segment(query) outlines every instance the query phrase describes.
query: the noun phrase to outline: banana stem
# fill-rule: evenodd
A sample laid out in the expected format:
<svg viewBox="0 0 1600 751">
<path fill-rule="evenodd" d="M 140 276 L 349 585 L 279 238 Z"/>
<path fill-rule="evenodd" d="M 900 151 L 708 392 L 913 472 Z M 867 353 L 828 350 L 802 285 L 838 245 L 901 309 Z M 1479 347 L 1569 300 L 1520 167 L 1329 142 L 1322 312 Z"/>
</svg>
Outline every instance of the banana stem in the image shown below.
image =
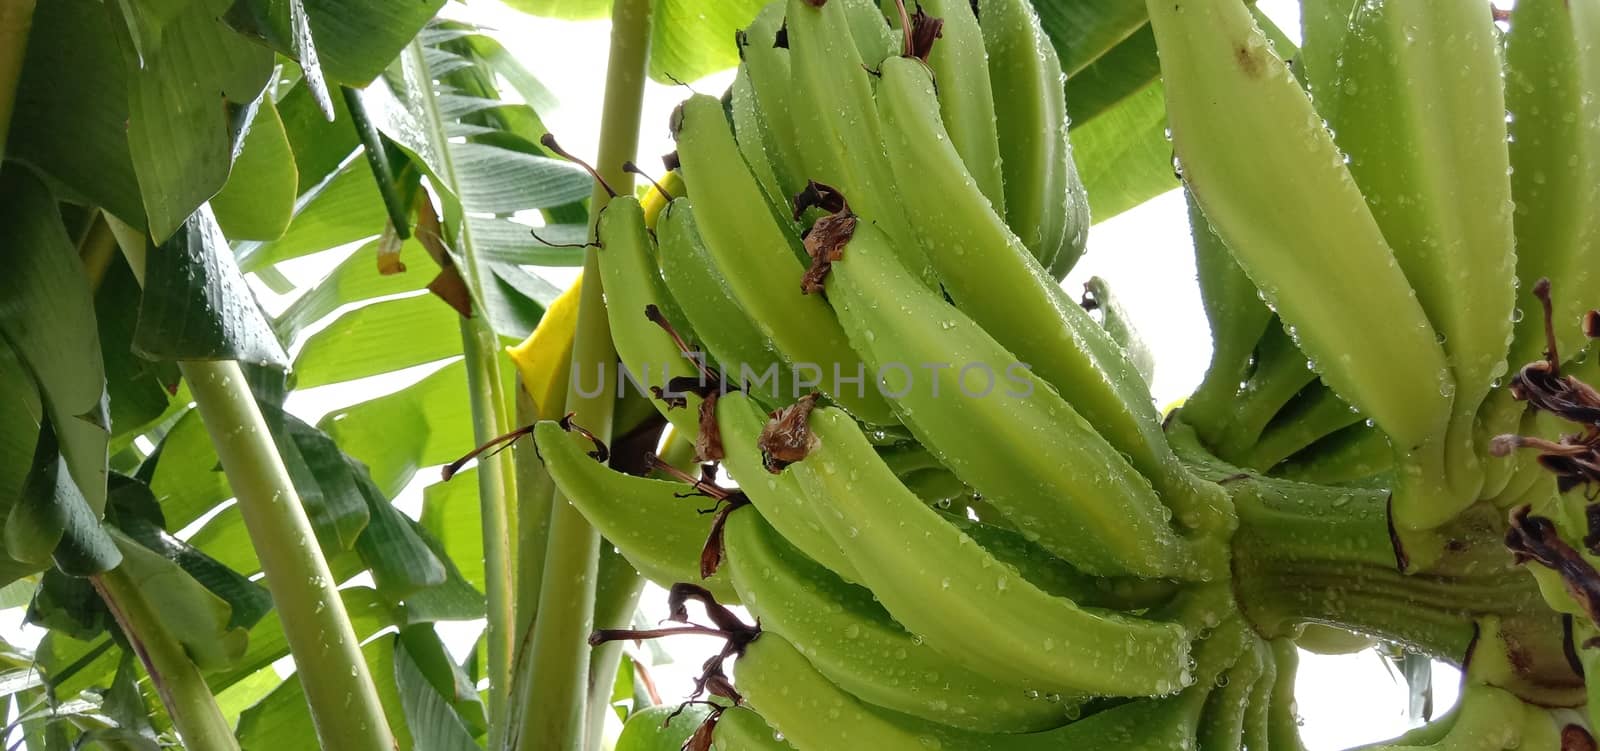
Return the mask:
<svg viewBox="0 0 1600 751">
<path fill-rule="evenodd" d="M 353 751 L 392 751 L 397 746 L 343 602 L 301 502 L 240 366 L 234 361 L 186 361 L 179 364 L 232 489 L 281 623 L 323 748 Z M 133 242 L 122 247 L 137 280 L 144 282 L 144 246 Z"/>
<path fill-rule="evenodd" d="M 596 629 L 622 629 L 630 626 L 643 586 L 643 578 L 631 564 L 613 549 L 607 547 L 601 551 L 594 620 Z M 611 711 L 611 700 L 622 653 L 623 642 L 609 641 L 596 646 L 591 657 L 587 725 L 586 731 L 590 747 L 598 747 L 604 729 L 606 714 Z"/>
<path fill-rule="evenodd" d="M 517 747 L 555 751 L 579 751 L 589 746 L 585 741 L 590 655 L 587 639 L 593 627 L 600 537 L 586 519 L 558 492 L 553 501 L 538 612 L 527 669 L 535 676 L 524 705 Z M 633 160 L 637 147 L 648 61 L 652 0 L 617 0 L 613 3 L 611 40 L 598 155 L 595 166 L 603 180 L 625 195 L 632 192 L 632 175 L 622 170 L 622 163 Z M 578 423 L 604 441 L 610 441 L 615 394 L 604 375 L 613 372 L 617 358 L 610 337 L 596 247 L 587 248 L 572 358 L 573 374 L 568 390 L 567 407 Z M 597 183 L 590 200 L 590 225 L 593 229 L 611 194 Z M 595 393 L 585 393 L 585 376 L 601 381 Z"/>
<path fill-rule="evenodd" d="M 35 0 L 0 0 L 0 160 L 4 160 L 8 133 L 15 102 L 15 95 L 20 81 L 31 23 L 35 7 Z"/>
<path fill-rule="evenodd" d="M 222 713 L 201 672 L 190 659 L 183 647 L 165 628 L 123 566 L 89 578 L 90 582 L 109 609 L 122 632 L 145 668 L 186 748 L 196 751 L 237 751 L 239 747 L 228 722 Z"/>
<path fill-rule="evenodd" d="M 1401 573 L 1395 543 L 1390 533 L 1386 491 L 1334 488 L 1248 476 L 1226 483 L 1239 513 L 1240 528 L 1233 541 L 1235 590 L 1242 609 L 1259 631 L 1270 637 L 1287 636 L 1300 623 L 1321 622 L 1401 643 L 1460 665 L 1464 660 L 1485 615 L 1520 621 L 1540 612 L 1538 587 L 1524 572 L 1511 567 L 1492 525 L 1474 519 L 1446 532 L 1444 550 L 1428 569 L 1412 574 Z M 1522 644 L 1528 651 L 1562 650 L 1556 616 L 1545 613 L 1552 628 L 1531 628 L 1556 636 L 1547 642 Z"/>
<path fill-rule="evenodd" d="M 514 645 L 512 516 L 509 500 L 516 497 L 515 470 L 511 453 L 502 452 L 479 460 L 477 472 L 485 566 L 487 611 L 488 695 L 488 716 L 496 737 L 504 731 L 511 688 Z M 508 411 L 510 402 L 504 387 L 497 336 L 483 310 L 460 322 L 475 442 L 481 445 L 511 430 Z M 453 193 L 460 196 L 460 187 L 443 120 L 429 82 L 433 81 L 420 40 L 413 40 L 402 54 L 402 63 L 412 74 L 412 80 L 422 82 L 417 97 L 424 111 L 427 137 L 439 159 L 440 177 Z M 464 275 L 477 300 L 483 300 L 483 284 L 470 224 L 462 220 L 462 226 L 450 228 L 458 235 Z M 380 157 L 368 143 L 369 157 Z"/>
</svg>

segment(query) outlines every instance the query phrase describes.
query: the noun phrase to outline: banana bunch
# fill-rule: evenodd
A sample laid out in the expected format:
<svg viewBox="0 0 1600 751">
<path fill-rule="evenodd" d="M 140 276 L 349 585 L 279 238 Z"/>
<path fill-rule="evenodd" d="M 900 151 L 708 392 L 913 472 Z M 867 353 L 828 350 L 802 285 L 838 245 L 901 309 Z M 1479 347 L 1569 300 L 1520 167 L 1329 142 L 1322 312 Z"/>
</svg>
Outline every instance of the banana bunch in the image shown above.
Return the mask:
<svg viewBox="0 0 1600 751">
<path fill-rule="evenodd" d="M 1493 437 L 1523 431 L 1523 405 L 1502 385 L 1549 346 L 1572 357 L 1582 352 L 1579 319 L 1600 301 L 1588 279 L 1600 240 L 1587 216 L 1600 196 L 1600 111 L 1592 92 L 1600 71 L 1598 10 L 1592 2 L 1520 2 L 1503 33 L 1483 3 L 1318 3 L 1307 11 L 1306 46 L 1292 71 L 1236 2 L 1194 0 L 1148 4 L 1163 62 L 1175 151 L 1191 199 L 1196 255 L 1216 349 L 1204 383 L 1182 413 L 1216 455 L 1250 468 L 1315 481 L 1379 485 L 1394 489 L 1394 521 L 1400 538 L 1416 544 L 1480 500 L 1508 509 L 1541 487 L 1533 462 L 1491 455 Z M 1554 339 L 1547 341 L 1533 288 L 1547 278 L 1555 288 Z"/>
<path fill-rule="evenodd" d="M 742 63 L 726 97 L 692 96 L 672 115 L 671 191 L 614 199 L 599 217 L 595 241 L 619 368 L 608 376 L 648 397 L 677 437 L 649 479 L 604 467 L 605 450 L 568 421 L 531 429 L 551 479 L 633 566 L 673 592 L 674 628 L 595 634 L 601 640 L 687 633 L 722 636 L 727 645 L 699 682 L 718 702 L 676 744 L 728 749 L 1300 749 L 1293 703 L 1296 640 L 1389 638 L 1476 668 L 1466 708 L 1389 747 L 1558 749 L 1562 728 L 1533 705 L 1577 702 L 1557 616 L 1507 612 L 1545 595 L 1568 614 L 1586 612 L 1549 574 L 1532 581 L 1496 557 L 1506 509 L 1551 509 L 1557 485 L 1535 457 L 1499 458 L 1495 435 L 1559 430 L 1496 387 L 1545 341 L 1543 329 L 1518 321 L 1517 279 L 1555 278 L 1569 320 L 1599 301 L 1582 279 L 1600 246 L 1600 107 L 1589 93 L 1600 80 L 1600 11 L 1593 0 L 1521 0 L 1503 52 L 1488 6 L 1475 0 L 1361 2 L 1352 14 L 1319 13 L 1299 81 L 1237 0 L 1149 0 L 1177 153 L 1190 201 L 1200 282 L 1216 345 L 1207 380 L 1171 421 L 1157 413 L 1119 312 L 1106 308 L 1101 325 L 1058 282 L 1082 252 L 1089 219 L 1067 136 L 1061 65 L 1027 1 L 775 0 L 738 37 Z M 1527 28 L 1555 38 L 1557 58 L 1525 50 Z M 1272 601 L 1271 585 L 1293 574 L 1309 594 Z M 1299 505 L 1261 500 L 1264 487 L 1307 499 Z M 702 602 L 711 625 L 689 625 L 688 602 Z M 729 606 L 741 604 L 760 625 L 746 625 Z"/>
</svg>

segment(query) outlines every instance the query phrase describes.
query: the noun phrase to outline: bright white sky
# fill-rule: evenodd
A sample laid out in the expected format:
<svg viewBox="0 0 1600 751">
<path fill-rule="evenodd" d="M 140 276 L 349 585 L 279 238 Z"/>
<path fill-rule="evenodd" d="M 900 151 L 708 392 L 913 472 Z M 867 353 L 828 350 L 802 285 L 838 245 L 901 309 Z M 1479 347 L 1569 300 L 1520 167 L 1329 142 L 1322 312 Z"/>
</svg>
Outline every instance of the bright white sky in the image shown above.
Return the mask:
<svg viewBox="0 0 1600 751">
<path fill-rule="evenodd" d="M 1182 195 L 1174 191 L 1092 228 L 1088 252 L 1064 285 L 1076 294 L 1091 275 L 1106 278 L 1159 362 L 1151 391 L 1163 406 L 1188 394 L 1200 380 L 1210 354 L 1209 332 L 1200 304 Z M 532 18 L 504 8 L 495 0 L 473 0 L 467 5 L 452 3 L 446 13 L 493 28 L 502 41 L 559 98 L 559 108 L 541 115 L 566 148 L 592 159 L 596 146 L 609 26 L 607 22 L 562 23 Z M 1338 749 L 1390 737 L 1406 729 L 1405 689 L 1373 652 L 1337 657 L 1304 655 L 1298 685 L 1307 744 L 1311 751 Z M 647 91 L 639 163 L 648 170 L 659 171 L 656 157 L 673 149 L 666 127 L 669 112 L 686 94 L 679 87 L 651 84 Z M 667 701 L 684 694 L 709 645 L 702 640 L 684 639 L 663 644 L 676 662 L 656 669 L 656 678 Z M 370 380 L 298 395 L 290 407 L 309 421 L 338 406 L 373 396 L 375 385 Z M 30 644 L 40 636 L 38 629 L 20 628 L 21 608 L 0 612 L 0 637 L 17 644 Z M 1260 0 L 1259 5 L 1293 37 L 1298 37 L 1298 3 L 1293 0 Z M 1440 713 L 1455 701 L 1455 670 L 1435 667 L 1436 705 Z M 440 625 L 458 655 L 468 649 L 482 623 Z M 312 280 L 332 266 L 328 259 L 298 265 L 290 274 L 298 282 Z M 691 84 L 696 91 L 719 94 L 731 82 L 731 71 Z M 644 604 L 653 617 L 663 616 L 665 593 L 653 587 L 644 594 Z M 420 495 L 414 487 L 396 501 L 411 514 L 419 513 Z M 563 287 L 571 278 L 571 270 L 555 269 L 547 276 Z M 268 308 L 278 310 L 283 301 L 267 300 Z"/>
</svg>

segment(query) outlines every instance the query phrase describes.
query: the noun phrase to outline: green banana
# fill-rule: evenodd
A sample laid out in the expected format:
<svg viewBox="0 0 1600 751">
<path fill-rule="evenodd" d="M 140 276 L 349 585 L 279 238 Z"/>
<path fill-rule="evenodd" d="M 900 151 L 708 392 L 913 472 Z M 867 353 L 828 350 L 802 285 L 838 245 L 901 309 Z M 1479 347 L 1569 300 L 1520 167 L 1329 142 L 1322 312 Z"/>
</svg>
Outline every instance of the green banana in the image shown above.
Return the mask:
<svg viewBox="0 0 1600 751">
<path fill-rule="evenodd" d="M 911 216 L 927 241 L 931 259 L 955 305 L 1070 401 L 1072 407 L 1149 479 L 1186 526 L 1224 537 L 1232 525 L 1221 490 L 1192 478 L 1175 459 L 1166 443 L 1146 384 L 1113 339 L 1051 280 L 979 194 L 944 134 L 925 68 L 913 59 L 892 58 L 884 62 L 879 87 L 879 106 L 890 132 L 887 145 Z M 927 311 L 934 321 L 951 317 Z M 850 264 L 849 251 L 841 265 Z"/>
<path fill-rule="evenodd" d="M 1600 250 L 1600 227 L 1591 219 L 1600 212 L 1600 103 L 1593 93 L 1600 88 L 1600 9 L 1592 2 L 1557 0 L 1526 0 L 1516 3 L 1506 41 L 1506 103 L 1509 120 L 1512 195 L 1515 201 L 1516 273 L 1520 288 L 1509 366 L 1513 371 L 1540 357 L 1546 340 L 1538 304 L 1529 297 L 1535 282 L 1542 277 L 1553 281 L 1554 332 L 1558 349 L 1570 358 L 1585 345 L 1579 323 L 1585 311 L 1600 307 L 1596 271 Z"/>
<path fill-rule="evenodd" d="M 797 130 L 796 138 L 804 163 L 806 178 L 835 187 L 846 196 L 855 212 L 882 227 L 896 241 L 895 248 L 907 266 L 930 288 L 936 288 L 935 276 L 908 221 L 896 189 L 895 176 L 883 152 L 884 130 L 873 102 L 873 84 L 864 65 L 875 65 L 878 61 L 864 61 L 851 41 L 849 3 L 788 0 L 786 17 L 791 62 L 790 71 L 791 110 Z"/>
<path fill-rule="evenodd" d="M 1295 703 L 1295 680 L 1298 669 L 1298 650 L 1294 642 L 1288 639 L 1275 639 L 1269 642 L 1275 673 L 1267 714 L 1268 743 L 1261 747 L 1275 751 L 1306 751 L 1299 733 L 1300 722 Z"/>
<path fill-rule="evenodd" d="M 789 101 L 790 57 L 788 47 L 777 47 L 777 35 L 784 22 L 784 2 L 770 2 L 758 13 L 742 37 L 740 51 L 744 64 L 740 67 L 748 76 L 760 118 L 770 139 L 766 155 L 778 184 L 778 194 L 786 198 L 794 196 L 806 185 L 803 162 L 798 149 L 799 133 Z"/>
<path fill-rule="evenodd" d="M 870 224 L 859 225 L 826 281 L 830 298 L 853 343 L 877 373 L 901 418 L 938 459 L 1037 542 L 1086 572 L 1103 575 L 1168 576 L 1211 576 L 1220 572 L 1192 567 L 1185 544 L 1169 526 L 1170 514 L 1145 479 L 1050 387 L 1014 362 L 1012 355 L 969 318 L 920 285 L 893 256 L 886 237 Z M 911 373 L 909 363 L 951 364 L 925 375 Z"/>
<path fill-rule="evenodd" d="M 1414 734 L 1408 734 L 1394 741 L 1362 747 L 1359 751 L 1409 751 L 1426 748 L 1454 751 L 1502 751 L 1513 749 L 1556 751 L 1558 746 L 1523 745 L 1523 727 L 1527 718 L 1523 703 L 1510 693 L 1494 686 L 1469 684 L 1463 687 L 1458 709 L 1452 711 L 1448 721 L 1430 724 Z M 1438 728 L 1445 731 L 1441 736 L 1437 732 Z"/>
<path fill-rule="evenodd" d="M 1226 0 L 1146 0 L 1161 59 L 1173 143 L 1187 183 L 1210 222 L 1334 391 L 1373 419 L 1412 466 L 1400 477 L 1397 492 L 1422 493 L 1429 489 L 1415 487 L 1424 478 L 1444 475 L 1442 436 L 1451 416 L 1453 378 L 1437 336 L 1332 139 L 1303 90 L 1272 50 L 1244 4 Z M 1437 471 L 1416 471 L 1424 464 Z"/>
<path fill-rule="evenodd" d="M 1089 309 L 1100 312 L 1100 323 L 1107 333 L 1123 350 L 1128 360 L 1146 384 L 1153 384 L 1156 362 L 1154 355 L 1133 325 L 1128 312 L 1113 294 L 1107 281 L 1097 276 L 1089 279 L 1084 285 L 1086 294 L 1084 305 Z"/>
<path fill-rule="evenodd" d="M 664 705 L 656 705 L 636 711 L 628 717 L 613 747 L 613 751 L 681 751 L 710 713 L 709 709 L 700 705 L 689 705 L 681 708 Z"/>
<path fill-rule="evenodd" d="M 1065 77 L 1055 50 L 1026 0 L 982 0 L 978 5 L 978 18 L 987 54 L 1005 193 L 1005 221 L 1029 252 L 1059 280 L 1084 251 L 1089 224 L 1088 201 L 1072 157 L 1063 84 Z"/>
<path fill-rule="evenodd" d="M 860 359 L 851 351 L 842 331 L 822 299 L 801 293 L 799 281 L 805 271 L 790 249 L 790 239 L 767 210 L 758 184 L 743 163 L 718 99 L 698 94 L 683 103 L 677 136 L 682 169 L 694 203 L 700 234 L 740 307 L 747 311 L 763 333 L 791 362 L 815 365 L 821 385 L 837 384 L 837 375 L 865 372 Z M 856 390 L 838 389 L 827 395 L 868 423 L 890 423 L 894 418 L 878 391 L 862 386 Z M 828 378 L 827 368 L 835 368 L 835 379 Z M 695 192 L 695 184 L 709 188 Z"/>
<path fill-rule="evenodd" d="M 666 389 L 673 378 L 697 379 L 700 375 L 693 363 L 685 358 L 667 332 L 647 317 L 646 309 L 654 309 L 676 326 L 684 320 L 657 273 L 652 251 L 653 243 L 644 222 L 643 210 L 638 201 L 629 196 L 619 196 L 606 206 L 596 226 L 601 249 L 597 253 L 609 311 L 608 320 L 614 345 L 623 365 L 643 391 L 653 387 Z M 688 435 L 698 434 L 700 397 L 686 393 L 687 407 L 670 408 L 664 399 L 652 398 L 650 403 L 679 430 Z M 611 377 L 603 368 L 597 375 L 602 379 Z M 585 374 L 574 374 L 582 382 Z"/>
<path fill-rule="evenodd" d="M 1301 0 L 1302 45 L 1295 62 L 1302 80 L 1317 103 L 1318 110 L 1324 118 L 1331 120 L 1336 117 L 1335 108 L 1340 99 L 1337 95 L 1343 54 L 1358 0 Z"/>
<path fill-rule="evenodd" d="M 995 105 L 983 35 L 970 0 L 918 0 L 916 4 L 922 12 L 942 22 L 939 39 L 932 44 L 926 59 L 937 89 L 941 117 L 953 145 L 981 192 L 999 215 L 1005 216 L 1005 193 L 997 131 Z M 888 11 L 897 4 L 893 0 L 882 3 L 892 25 L 900 27 L 898 13 Z"/>
<path fill-rule="evenodd" d="M 1312 484 L 1357 486 L 1362 487 L 1389 487 L 1388 473 L 1393 467 L 1393 453 L 1386 438 L 1379 432 L 1366 425 L 1353 425 L 1320 440 L 1277 465 L 1274 470 L 1275 476 Z"/>
<path fill-rule="evenodd" d="M 1261 433 L 1255 444 L 1243 457 L 1240 465 L 1266 472 L 1279 463 L 1323 438 L 1364 420 L 1322 383 L 1312 383 L 1286 404 Z"/>
<path fill-rule="evenodd" d="M 1492 9 L 1470 0 L 1424 3 L 1382 0 L 1357 4 L 1333 96 L 1337 103 L 1329 122 L 1350 158 L 1350 171 L 1440 340 L 1450 367 L 1450 379 L 1437 379 L 1455 407 L 1447 438 L 1445 492 L 1426 495 L 1398 492 L 1393 511 L 1396 524 L 1407 529 L 1430 529 L 1449 520 L 1477 498 L 1482 483 L 1472 419 L 1491 388 L 1505 374 L 1507 343 L 1511 339 L 1515 265 L 1510 168 L 1506 139 L 1506 109 Z"/>
<path fill-rule="evenodd" d="M 1130 696 L 1167 694 L 1186 686 L 1187 633 L 1178 625 L 1085 610 L 1069 600 L 1049 595 L 1015 574 L 904 488 L 874 452 L 856 424 L 841 411 L 825 408 L 812 412 L 810 425 L 815 444 L 807 458 L 790 467 L 821 521 L 852 562 L 859 575 L 894 618 L 933 647 L 979 672 L 1046 690 Z"/>
<path fill-rule="evenodd" d="M 734 666 L 735 681 L 748 703 L 799 751 L 831 751 L 848 748 L 870 748 L 882 751 L 925 751 L 931 748 L 952 751 L 1052 751 L 1064 748 L 1116 748 L 1134 751 L 1165 751 L 1186 746 L 1191 740 L 1206 693 L 1193 690 L 1168 699 L 1138 701 L 1122 704 L 1058 729 L 1036 733 L 982 734 L 948 728 L 907 717 L 893 715 L 865 705 L 831 683 L 811 666 L 802 653 L 775 633 L 763 633 L 750 644 Z"/>
<path fill-rule="evenodd" d="M 735 706 L 727 709 L 722 713 L 713 732 L 714 748 L 718 751 L 794 751 L 794 747 L 776 735 L 774 731 L 762 717 L 752 710 L 742 706 Z"/>
<path fill-rule="evenodd" d="M 848 582 L 857 583 L 861 581 L 852 563 L 821 524 L 794 476 L 788 473 L 774 474 L 767 471 L 758 444 L 761 432 L 767 421 L 767 413 L 742 392 L 733 392 L 720 397 L 717 406 L 717 419 L 725 451 L 724 464 L 762 516 L 788 541 L 807 555 Z"/>
<path fill-rule="evenodd" d="M 900 37 L 894 31 L 877 3 L 870 0 L 838 0 L 844 7 L 851 38 L 863 62 L 869 66 L 896 52 L 900 46 Z"/>
<path fill-rule="evenodd" d="M 554 422 L 540 422 L 533 431 L 540 457 L 561 492 L 643 576 L 663 586 L 685 581 L 696 582 L 712 591 L 720 601 L 738 602 L 728 576 L 720 571 L 704 581 L 700 575 L 700 555 L 712 530 L 713 515 L 701 512 L 713 504 L 710 498 L 686 497 L 692 488 L 684 483 L 634 477 L 608 468 L 585 453 L 589 446 Z"/>
<path fill-rule="evenodd" d="M 1208 446 L 1217 446 L 1238 404 L 1238 393 L 1250 376 L 1257 343 L 1270 327 L 1274 315 L 1261 299 L 1258 290 L 1245 274 L 1199 209 L 1192 194 L 1185 190 L 1185 196 L 1190 224 L 1202 301 L 1210 326 L 1213 343 L 1212 359 L 1201 383 L 1182 406 L 1183 419 L 1197 431 Z"/>
<path fill-rule="evenodd" d="M 1256 347 L 1254 368 L 1237 395 L 1234 410 L 1214 447 L 1218 457 L 1241 464 L 1271 421 L 1299 392 L 1316 381 L 1316 374 L 1307 367 L 1304 357 L 1282 325 L 1269 325 Z"/>
<path fill-rule="evenodd" d="M 1248 697 L 1243 730 L 1243 739 L 1245 748 L 1253 750 L 1271 748 L 1271 697 L 1277 686 L 1278 668 L 1270 643 L 1257 639 L 1253 648 L 1260 654 L 1261 673 Z"/>
<path fill-rule="evenodd" d="M 772 343 L 735 299 L 728 282 L 717 268 L 699 233 L 692 200 L 680 197 L 669 203 L 659 216 L 656 228 L 660 274 L 670 295 L 678 304 L 695 338 L 724 371 L 724 375 L 758 398 L 775 404 L 793 395 L 791 371 Z"/>
<path fill-rule="evenodd" d="M 1217 689 L 1208 697 L 1197 734 L 1197 746 L 1200 751 L 1241 751 L 1244 742 L 1249 701 L 1264 672 L 1262 655 L 1252 644 L 1234 665 L 1214 679 Z"/>
<path fill-rule="evenodd" d="M 765 631 L 780 635 L 804 654 L 812 665 L 830 681 L 862 701 L 933 722 L 983 732 L 1027 732 L 1065 725 L 1074 705 L 1046 701 L 1022 684 L 999 681 L 968 669 L 937 652 L 896 623 L 867 590 L 847 584 L 788 544 L 753 511 L 740 510 L 729 516 L 725 534 L 727 567 L 740 597 Z"/>
<path fill-rule="evenodd" d="M 747 68 L 740 67 L 729 92 L 729 102 L 736 142 L 745 162 L 758 182 L 775 218 L 781 223 L 790 222 L 789 198 L 793 193 L 786 193 L 781 185 L 773 162 L 769 157 L 773 140 L 766 131 L 767 125 L 762 121 L 759 107 Z"/>
</svg>

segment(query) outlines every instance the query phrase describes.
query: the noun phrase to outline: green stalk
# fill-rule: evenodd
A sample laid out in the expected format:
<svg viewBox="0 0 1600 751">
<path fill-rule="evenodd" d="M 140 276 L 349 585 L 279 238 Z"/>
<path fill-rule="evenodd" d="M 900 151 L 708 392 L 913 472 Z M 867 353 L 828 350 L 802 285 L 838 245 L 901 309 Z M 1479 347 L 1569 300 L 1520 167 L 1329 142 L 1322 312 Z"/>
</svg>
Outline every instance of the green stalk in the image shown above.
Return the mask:
<svg viewBox="0 0 1600 751">
<path fill-rule="evenodd" d="M 528 667 L 535 677 L 526 702 L 517 741 L 518 747 L 543 751 L 577 751 L 598 745 L 585 740 L 590 654 L 587 639 L 593 628 L 600 536 L 559 492 L 554 499 L 538 611 Z M 614 0 L 611 39 L 596 169 L 610 186 L 626 195 L 632 192 L 632 176 L 620 168 L 636 154 L 648 60 L 652 0 Z M 596 247 L 587 248 L 573 351 L 573 376 L 568 388 L 567 407 L 578 423 L 609 443 L 615 402 L 614 380 L 602 378 L 599 390 L 585 395 L 585 375 L 615 374 L 616 356 L 610 337 Z M 590 204 L 590 225 L 593 229 L 610 196 L 602 186 L 596 185 Z"/>
<path fill-rule="evenodd" d="M 31 22 L 35 7 L 35 0 L 0 0 L 0 161 L 5 157 L 5 148 L 15 100 L 15 96 L 21 76 Z"/>
<path fill-rule="evenodd" d="M 486 578 L 489 723 L 496 734 L 504 731 L 512 679 L 511 660 L 514 652 L 513 577 L 510 499 L 517 497 L 513 456 L 506 451 L 478 460 L 478 479 Z M 499 339 L 482 310 L 477 315 L 460 321 L 475 441 L 481 446 L 510 430 L 507 394 L 501 372 Z M 402 53 L 402 63 L 413 75 L 412 80 L 424 82 L 417 96 L 425 111 L 427 137 L 439 159 L 440 176 L 452 193 L 460 196 L 460 183 L 449 147 L 444 121 L 428 83 L 433 80 L 420 41 L 414 39 Z M 477 300 L 482 300 L 483 285 L 471 226 L 462 220 L 461 226 L 449 228 L 460 238 L 457 250 L 462 254 L 464 275 Z"/>
<path fill-rule="evenodd" d="M 600 550 L 594 619 L 595 629 L 618 629 L 630 627 L 643 587 L 644 579 L 632 565 L 609 545 Z M 591 747 L 596 747 L 604 730 L 606 716 L 612 711 L 610 705 L 624 644 L 618 640 L 596 646 L 591 655 L 587 724 L 587 735 Z"/>
<path fill-rule="evenodd" d="M 518 502 L 516 551 L 518 567 L 515 578 L 513 674 L 508 709 L 503 728 L 497 732 L 503 735 L 511 728 L 520 728 L 527 705 L 526 697 L 535 681 L 530 666 L 533 625 L 536 621 L 543 578 L 542 574 L 549 536 L 550 512 L 555 486 L 529 436 L 518 440 L 513 449 L 517 480 Z M 540 410 L 529 395 L 519 375 L 517 383 L 516 416 L 519 425 L 531 424 L 539 420 L 559 417 L 553 409 Z M 499 742 L 489 744 L 490 749 L 509 748 L 503 737 Z M 571 363 L 562 363 L 563 373 Z"/>
<path fill-rule="evenodd" d="M 179 364 L 232 489 L 286 637 L 322 748 L 346 751 L 392 751 L 397 746 L 342 600 L 300 500 L 243 373 L 236 361 L 187 361 Z M 123 248 L 134 274 L 143 283 L 144 245 L 129 242 Z"/>
<path fill-rule="evenodd" d="M 186 748 L 192 751 L 237 751 L 239 747 L 228 722 L 219 708 L 201 672 L 190 659 L 183 647 L 165 628 L 125 569 L 120 567 L 89 579 L 112 614 L 124 635 L 143 665 Z"/>
</svg>

